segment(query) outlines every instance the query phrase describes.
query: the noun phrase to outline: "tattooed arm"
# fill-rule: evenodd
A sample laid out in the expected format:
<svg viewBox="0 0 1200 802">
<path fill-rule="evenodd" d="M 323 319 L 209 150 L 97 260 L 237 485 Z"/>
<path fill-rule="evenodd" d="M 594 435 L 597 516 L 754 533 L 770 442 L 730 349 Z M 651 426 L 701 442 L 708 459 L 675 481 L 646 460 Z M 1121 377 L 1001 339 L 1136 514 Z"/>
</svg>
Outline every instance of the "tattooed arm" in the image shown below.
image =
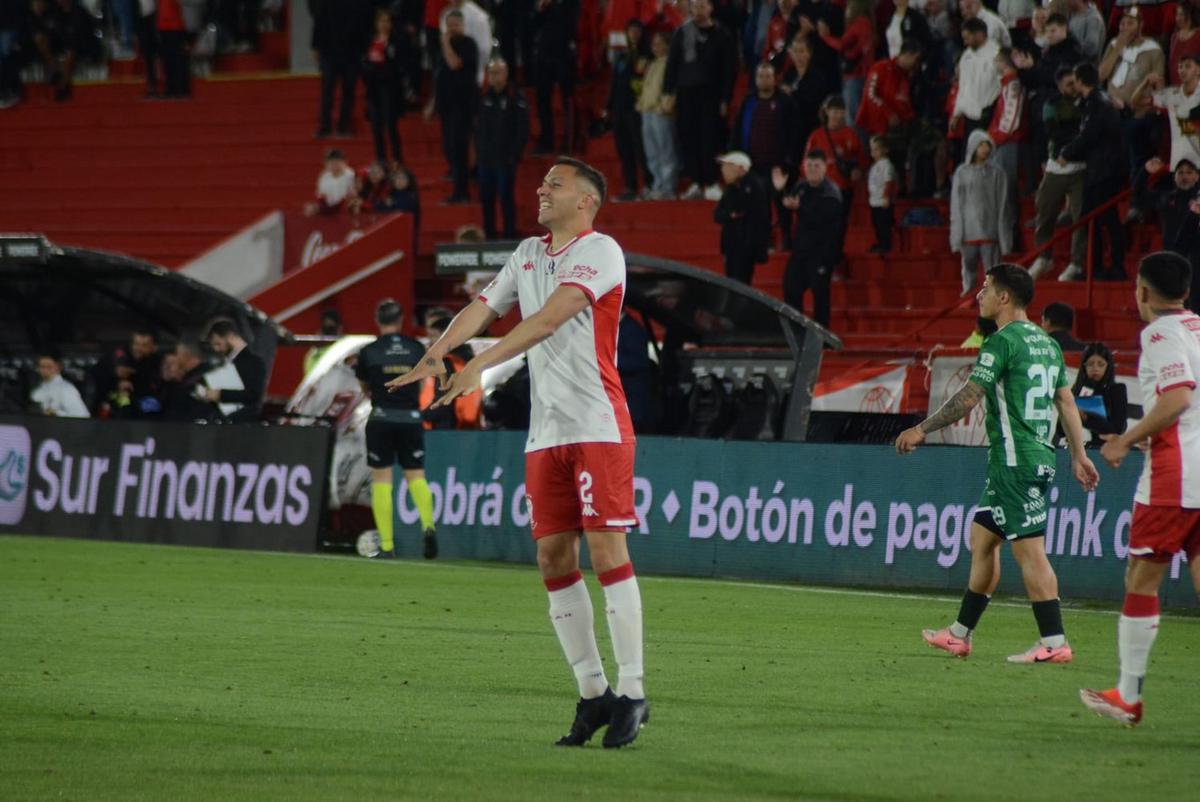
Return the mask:
<svg viewBox="0 0 1200 802">
<path fill-rule="evenodd" d="M 898 437 L 895 443 L 896 450 L 900 454 L 910 453 L 923 443 L 927 434 L 944 428 L 960 420 L 982 400 L 985 392 L 984 388 L 973 381 L 968 381 L 959 391 L 942 405 L 939 409 L 920 424 L 905 431 Z"/>
</svg>

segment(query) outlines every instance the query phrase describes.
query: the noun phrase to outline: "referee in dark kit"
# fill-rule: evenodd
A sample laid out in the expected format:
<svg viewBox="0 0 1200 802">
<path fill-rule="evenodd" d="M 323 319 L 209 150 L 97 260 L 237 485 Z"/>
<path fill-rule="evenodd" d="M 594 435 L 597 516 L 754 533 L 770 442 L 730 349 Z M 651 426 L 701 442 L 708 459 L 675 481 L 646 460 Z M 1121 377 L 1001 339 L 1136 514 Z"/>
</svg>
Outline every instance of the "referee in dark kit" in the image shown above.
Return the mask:
<svg viewBox="0 0 1200 802">
<path fill-rule="evenodd" d="M 376 316 L 380 337 L 359 351 L 356 374 L 372 401 L 372 412 L 366 428 L 367 462 L 372 470 L 372 510 L 381 541 L 380 558 L 394 558 L 393 500 L 394 468 L 397 462 L 403 470 L 410 496 L 419 513 L 424 536 L 424 558 L 435 559 L 438 551 L 433 516 L 433 498 L 424 473 L 424 430 L 419 404 L 420 383 L 389 392 L 385 383 L 412 370 L 424 355 L 425 348 L 418 340 L 400 334 L 405 310 L 394 299 L 384 299 L 377 305 Z"/>
</svg>

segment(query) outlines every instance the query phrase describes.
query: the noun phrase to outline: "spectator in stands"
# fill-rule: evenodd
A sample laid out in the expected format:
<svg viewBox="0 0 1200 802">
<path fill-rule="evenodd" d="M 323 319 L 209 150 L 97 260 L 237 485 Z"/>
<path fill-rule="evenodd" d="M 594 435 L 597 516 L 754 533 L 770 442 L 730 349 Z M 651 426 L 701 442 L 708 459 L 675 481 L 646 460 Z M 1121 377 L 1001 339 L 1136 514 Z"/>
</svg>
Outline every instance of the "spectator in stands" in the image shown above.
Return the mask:
<svg viewBox="0 0 1200 802">
<path fill-rule="evenodd" d="M 642 135 L 642 120 L 637 108 L 637 102 L 643 79 L 650 58 L 649 43 L 644 39 L 644 24 L 636 18 L 630 20 L 623 35 L 626 46 L 616 52 L 612 64 L 612 74 L 606 113 L 612 128 L 616 148 L 621 164 L 625 191 L 615 199 L 629 202 L 638 198 L 640 172 L 647 194 L 653 181 L 650 177 Z"/>
<path fill-rule="evenodd" d="M 371 38 L 372 21 L 370 0 L 309 0 L 313 20 L 312 47 L 317 56 L 321 75 L 319 122 L 316 138 L 327 138 L 333 133 L 332 111 L 335 92 L 340 85 L 341 96 L 336 131 L 337 136 L 351 136 L 353 109 L 360 62 Z"/>
<path fill-rule="evenodd" d="M 995 58 L 999 50 L 999 45 L 989 38 L 989 30 L 983 20 L 976 17 L 968 17 L 962 27 L 962 37 L 965 47 L 959 62 L 958 87 L 952 114 L 951 127 L 962 125 L 964 138 L 969 143 L 971 134 L 976 130 L 987 129 L 991 121 L 994 106 L 1000 90 L 1000 76 L 996 69 Z M 979 5 L 979 0 L 962 0 L 964 13 L 969 4 Z M 969 148 L 959 161 L 968 162 L 973 151 Z"/>
<path fill-rule="evenodd" d="M 984 6 L 981 0 L 959 0 L 959 7 L 963 21 L 963 31 L 967 30 L 967 23 L 973 20 L 978 20 L 985 25 L 984 34 L 984 39 L 997 47 L 1011 47 L 1012 43 L 1007 26 L 999 16 Z"/>
<path fill-rule="evenodd" d="M 1134 106 L 1133 95 L 1149 75 L 1165 76 L 1165 58 L 1162 49 L 1155 40 L 1143 35 L 1141 14 L 1136 6 L 1125 8 L 1121 17 L 1118 35 L 1110 42 L 1098 67 L 1100 81 L 1106 82 L 1108 95 L 1113 105 L 1123 113 L 1123 134 L 1127 150 L 1126 161 L 1129 172 L 1136 172 L 1153 153 L 1156 121 L 1147 106 Z M 1135 220 L 1140 214 L 1135 206 L 1130 213 Z"/>
<path fill-rule="evenodd" d="M 1179 72 L 1180 61 L 1185 58 L 1200 56 L 1200 17 L 1200 6 L 1190 3 L 1179 3 L 1175 13 L 1175 28 L 1170 39 L 1167 64 L 1169 85 L 1176 86 L 1182 82 Z"/>
<path fill-rule="evenodd" d="M 1026 37 L 1014 48 L 1012 59 L 1027 95 L 1028 107 L 1035 112 L 1030 115 L 1030 146 L 1025 154 L 1026 179 L 1030 185 L 1037 179 L 1037 163 L 1044 159 L 1047 149 L 1047 128 L 1037 111 L 1042 109 L 1045 102 L 1057 96 L 1057 76 L 1062 69 L 1073 70 L 1075 65 L 1085 60 L 1074 38 L 1070 35 L 1066 18 L 1057 12 L 1044 17 L 1044 10 L 1035 15 L 1035 29 L 1041 32 L 1033 44 Z"/>
<path fill-rule="evenodd" d="M 911 7 L 910 0 L 896 0 L 893 13 L 884 31 L 884 38 L 887 48 L 886 54 L 879 54 L 886 58 L 893 59 L 900 55 L 902 45 L 907 38 L 920 43 L 922 51 L 932 54 L 934 46 L 933 35 L 925 16 L 921 11 Z"/>
<path fill-rule="evenodd" d="M 138 49 L 143 60 L 146 83 L 146 99 L 155 99 L 160 96 L 158 75 L 159 47 L 157 24 L 157 0 L 135 0 L 135 30 Z"/>
<path fill-rule="evenodd" d="M 316 188 L 316 200 L 305 205 L 305 214 L 312 216 L 318 214 L 333 214 L 348 206 L 355 195 L 357 188 L 355 175 L 346 161 L 344 152 L 338 148 L 331 148 L 325 155 L 324 168 L 318 177 Z"/>
<path fill-rule="evenodd" d="M 967 138 L 967 159 L 955 170 L 952 180 L 950 203 L 950 250 L 961 254 L 962 274 L 962 295 L 968 296 L 976 285 L 976 271 L 980 265 L 985 272 L 1000 261 L 1003 254 L 1011 252 L 1013 224 L 1007 194 L 1007 178 L 991 158 L 995 148 L 985 130 L 976 130 Z"/>
<path fill-rule="evenodd" d="M 564 128 L 561 151 L 569 154 L 573 149 L 575 106 L 574 95 L 576 72 L 576 42 L 580 7 L 579 0 L 535 0 L 534 13 L 531 23 L 533 32 L 534 64 L 539 132 L 535 155 L 552 155 L 556 149 L 553 103 L 554 89 L 559 90 Z"/>
<path fill-rule="evenodd" d="M 1189 157 L 1180 159 L 1176 164 L 1171 181 L 1162 180 L 1167 166 L 1157 156 L 1144 166 L 1149 178 L 1152 208 L 1157 208 L 1163 249 L 1182 255 L 1188 259 L 1193 271 L 1193 278 L 1199 272 L 1200 264 L 1200 187 L 1197 182 L 1200 177 L 1196 166 L 1198 162 Z"/>
<path fill-rule="evenodd" d="M 705 198 L 717 202 L 722 194 L 717 181 L 716 159 L 723 123 L 728 113 L 736 72 L 736 51 L 730 35 L 712 17 L 713 5 L 711 0 L 691 0 L 693 17 L 676 31 L 672 38 L 663 85 L 667 108 L 676 112 L 677 131 L 684 172 L 693 183 L 681 196 L 685 199 Z"/>
<path fill-rule="evenodd" d="M 383 200 L 379 211 L 388 212 L 406 212 L 413 216 L 414 235 L 420 232 L 420 203 L 417 183 L 415 178 L 409 169 L 403 166 L 398 166 L 392 172 L 389 178 L 390 184 L 390 190 L 388 196 Z"/>
<path fill-rule="evenodd" d="M 42 382 L 32 391 L 30 398 L 33 411 L 38 414 L 59 417 L 86 418 L 90 415 L 77 388 L 62 376 L 63 367 L 60 355 L 51 349 L 37 354 L 37 372 Z"/>
<path fill-rule="evenodd" d="M 1061 167 L 1073 162 L 1086 162 L 1082 215 L 1086 215 L 1114 198 L 1121 191 L 1125 178 L 1120 113 L 1099 86 L 1099 75 L 1096 65 L 1085 63 L 1076 66 L 1074 73 L 1083 113 L 1078 134 L 1060 150 L 1057 160 Z M 1124 232 L 1115 207 L 1111 204 L 1096 220 L 1092 251 L 1094 260 L 1103 260 L 1103 234 L 1108 233 L 1110 252 L 1110 265 L 1108 269 L 1097 269 L 1100 261 L 1092 266 L 1093 273 L 1102 280 L 1124 280 L 1125 243 Z"/>
<path fill-rule="evenodd" d="M 1128 396 L 1126 386 L 1116 380 L 1114 359 L 1110 350 L 1101 342 L 1093 342 L 1083 349 L 1080 368 L 1072 389 L 1084 426 L 1092 433 L 1090 445 L 1100 446 L 1105 435 L 1119 435 L 1125 431 L 1128 421 Z"/>
<path fill-rule="evenodd" d="M 797 219 L 792 239 L 792 251 L 785 270 L 783 291 L 785 302 L 803 312 L 804 295 L 810 290 L 814 293 L 812 318 L 828 328 L 830 321 L 830 286 L 833 270 L 839 256 L 840 232 L 843 216 L 839 189 L 827 178 L 827 161 L 825 153 L 815 150 L 807 153 L 803 163 L 803 178 L 789 188 L 786 175 L 780 170 L 772 176 L 775 189 L 783 193 L 785 206 L 796 213 Z"/>
<path fill-rule="evenodd" d="M 249 53 L 257 49 L 259 37 L 258 30 L 259 16 L 263 0 L 219 0 L 216 4 L 216 12 L 219 30 L 225 41 L 225 50 L 236 53 Z"/>
<path fill-rule="evenodd" d="M 798 9 L 798 0 L 779 0 L 775 5 L 775 9 L 768 23 L 764 47 L 761 60 L 765 62 L 776 62 L 783 55 L 785 48 L 789 48 L 794 41 L 800 27 Z"/>
<path fill-rule="evenodd" d="M 745 152 L 754 166 L 754 172 L 765 186 L 774 167 L 781 167 L 793 174 L 799 162 L 798 147 L 804 143 L 797 137 L 796 107 L 790 96 L 777 89 L 775 69 L 768 62 L 761 62 L 755 70 L 755 90 L 744 98 L 731 127 L 730 150 Z"/>
<path fill-rule="evenodd" d="M 841 36 L 835 36 L 829 24 L 822 19 L 816 22 L 817 31 L 822 41 L 839 55 L 842 78 L 842 93 L 845 103 L 845 111 L 851 120 L 855 119 L 862 96 L 866 75 L 874 62 L 875 42 L 871 0 L 847 0 L 845 14 L 845 33 Z"/>
<path fill-rule="evenodd" d="M 720 247 L 725 263 L 725 275 L 746 284 L 751 284 L 755 265 L 766 261 L 771 229 L 770 207 L 765 185 L 751 172 L 752 158 L 742 151 L 732 151 L 719 157 L 722 177 L 726 185 L 723 194 L 714 211 L 714 219 L 721 227 Z"/>
<path fill-rule="evenodd" d="M 1054 302 L 1047 305 L 1042 312 L 1041 325 L 1048 335 L 1057 342 L 1063 352 L 1080 351 L 1084 350 L 1085 345 L 1073 336 L 1073 330 L 1075 315 L 1073 308 L 1068 304 L 1061 302 Z"/>
<path fill-rule="evenodd" d="M 876 242 L 870 249 L 871 253 L 886 254 L 892 251 L 892 234 L 895 220 L 893 208 L 898 189 L 897 173 L 889 157 L 887 142 L 883 136 L 876 135 L 871 137 L 869 144 L 872 164 L 868 174 L 868 201 Z"/>
<path fill-rule="evenodd" d="M 162 358 L 159 353 L 156 333 L 148 328 L 136 328 L 131 332 L 128 345 L 118 347 L 100 359 L 92 370 L 94 399 L 91 407 L 99 417 L 136 415 L 138 399 L 156 396 L 159 391 Z"/>
<path fill-rule="evenodd" d="M 1048 139 L 1048 156 L 1035 199 L 1035 244 L 1040 247 L 1051 240 L 1065 202 L 1069 219 L 1072 224 L 1080 218 L 1083 200 L 1086 161 L 1059 162 L 1058 158 L 1064 146 L 1078 135 L 1083 113 L 1077 104 L 1078 92 L 1072 67 L 1064 66 L 1058 69 L 1056 93 L 1043 102 L 1041 115 Z M 1077 280 L 1084 275 L 1083 266 L 1086 256 L 1086 228 L 1081 226 L 1071 234 L 1071 262 L 1059 279 L 1064 281 Z M 1030 268 L 1030 273 L 1035 279 L 1052 267 L 1052 256 L 1048 253 L 1039 256 Z"/>
<path fill-rule="evenodd" d="M 642 118 L 642 137 L 649 169 L 653 179 L 652 191 L 647 195 L 648 199 L 667 200 L 674 199 L 678 172 L 678 164 L 671 113 L 662 90 L 668 59 L 670 36 L 662 30 L 651 35 L 651 49 L 653 58 L 646 69 L 636 107 Z"/>
<path fill-rule="evenodd" d="M 100 56 L 100 40 L 96 34 L 95 20 L 88 11 L 74 0 L 59 0 L 54 6 L 47 0 L 31 0 L 27 22 L 27 34 L 31 46 L 30 50 L 38 55 L 45 68 L 48 82 L 55 87 L 55 101 L 64 101 L 72 94 L 74 68 L 78 60 L 98 60 Z"/>
<path fill-rule="evenodd" d="M 164 98 L 182 98 L 190 96 L 191 61 L 187 29 L 180 0 L 158 0 L 157 27 L 159 43 L 158 51 L 162 61 L 164 77 Z"/>
<path fill-rule="evenodd" d="M 928 120 L 918 117 L 913 101 L 911 79 L 920 61 L 922 46 L 916 39 L 903 42 L 900 54 L 893 58 L 876 62 L 869 72 L 862 103 L 856 120 L 858 128 L 870 136 L 883 136 L 887 142 L 889 152 L 905 178 L 909 179 L 908 190 L 912 192 L 914 175 L 918 160 L 931 154 L 938 144 L 938 137 Z"/>
<path fill-rule="evenodd" d="M 861 180 L 867 160 L 859 133 L 846 123 L 847 109 L 842 95 L 836 94 L 826 99 L 821 110 L 821 127 L 813 131 L 805 147 L 805 152 L 819 150 L 825 153 L 827 158 L 827 177 L 838 187 L 841 197 L 843 218 L 841 227 L 838 252 L 840 261 L 844 261 L 844 243 L 853 200 L 855 184 Z"/>
<path fill-rule="evenodd" d="M 1095 3 L 1090 0 L 1066 0 L 1065 7 L 1067 12 L 1068 28 L 1071 37 L 1078 45 L 1083 57 L 1090 61 L 1097 61 L 1101 56 L 1105 42 L 1106 25 L 1102 16 Z"/>
<path fill-rule="evenodd" d="M 1006 29 L 1011 34 L 1015 30 L 1027 31 L 1031 26 L 1031 18 L 1036 5 L 1034 0 L 998 0 L 996 11 Z"/>
<path fill-rule="evenodd" d="M 240 387 L 222 388 L 208 387 L 203 390 L 204 399 L 213 403 L 233 406 L 234 410 L 224 415 L 228 420 L 236 423 L 257 421 L 261 412 L 267 376 L 266 366 L 261 357 L 248 349 L 247 343 L 231 320 L 219 319 L 210 326 L 207 337 L 210 348 L 236 371 Z"/>
<path fill-rule="evenodd" d="M 392 44 L 397 55 L 397 67 L 402 99 L 396 102 L 401 114 L 407 109 L 415 107 L 418 102 L 418 94 L 422 81 L 422 49 L 420 39 L 425 4 L 424 0 L 390 0 L 390 12 L 392 20 Z"/>
<path fill-rule="evenodd" d="M 174 374 L 165 384 L 162 396 L 162 419 L 176 422 L 217 420 L 220 416 L 216 406 L 200 396 L 205 396 L 204 376 L 209 367 L 204 360 L 198 344 L 189 340 L 182 340 L 177 344 L 173 353 Z"/>
<path fill-rule="evenodd" d="M 1014 224 L 1013 246 L 1020 251 L 1022 228 L 1019 211 L 1018 178 L 1020 162 L 1020 150 L 1027 135 L 1028 126 L 1025 91 L 1022 86 L 1009 48 L 1001 48 L 995 58 L 995 67 L 1000 76 L 1000 89 L 987 133 L 995 146 L 993 161 L 1004 172 L 1007 182 L 1007 195 L 1010 208 L 1010 218 Z"/>
<path fill-rule="evenodd" d="M 388 163 L 388 144 L 390 148 L 392 163 L 401 163 L 403 158 L 397 122 L 399 114 L 398 104 L 402 98 L 400 74 L 396 49 L 392 37 L 392 16 L 388 9 L 380 8 L 375 11 L 374 35 L 364 54 L 361 67 L 366 96 L 367 114 L 370 121 L 376 159 L 381 164 Z"/>
<path fill-rule="evenodd" d="M 487 86 L 482 95 L 476 145 L 479 190 L 482 207 L 484 231 L 489 240 L 497 238 L 497 229 L 495 223 L 495 203 L 499 199 L 503 228 L 502 236 L 506 239 L 517 238 L 515 191 L 517 166 L 522 157 L 529 138 L 529 111 L 523 95 L 510 85 L 508 64 L 496 57 L 487 66 Z"/>
<path fill-rule="evenodd" d="M 1200 56 L 1188 56 L 1181 59 L 1177 69 L 1181 80 L 1178 85 L 1163 87 L 1163 78 L 1156 74 L 1148 75 L 1134 96 L 1136 104 L 1152 91 L 1152 102 L 1155 109 L 1165 112 L 1170 128 L 1170 166 L 1172 170 L 1185 158 L 1194 165 L 1200 165 L 1200 90 Z"/>
<path fill-rule="evenodd" d="M 21 2 L 0 2 L 0 109 L 10 108 L 21 101 L 21 83 L 20 72 L 23 60 L 20 41 L 28 11 Z"/>
<path fill-rule="evenodd" d="M 319 322 L 319 334 L 325 337 L 339 338 L 343 335 L 342 318 L 337 309 L 327 309 L 321 312 Z M 303 372 L 305 376 L 309 374 L 329 348 L 331 344 L 328 343 L 311 347 L 306 353 L 303 362 Z"/>
<path fill-rule="evenodd" d="M 641 7 L 641 18 L 646 28 L 645 32 L 647 36 L 652 38 L 655 34 L 661 32 L 667 35 L 669 43 L 671 33 L 685 22 L 686 16 L 682 11 L 677 0 L 649 0 L 649 2 L 644 2 Z"/>
<path fill-rule="evenodd" d="M 356 171 L 356 193 L 347 206 L 353 215 L 363 211 L 372 212 L 380 208 L 390 193 L 390 185 L 389 174 L 384 164 L 372 161 L 369 165 Z"/>
<path fill-rule="evenodd" d="M 776 61 L 775 67 L 778 74 L 777 87 L 784 93 L 790 96 L 796 107 L 795 126 L 792 130 L 796 142 L 801 143 L 807 142 L 810 135 L 819 125 L 819 114 L 821 105 L 830 94 L 837 91 L 836 76 L 827 73 L 813 61 L 813 45 L 805 33 L 797 33 L 793 38 L 784 56 Z"/>
<path fill-rule="evenodd" d="M 442 33 L 446 31 L 446 17 L 452 10 L 462 13 L 465 35 L 475 43 L 477 52 L 476 68 L 473 74 L 477 87 L 482 87 L 485 76 L 485 67 L 490 58 L 492 47 L 491 20 L 487 12 L 473 0 L 450 0 L 442 16 L 441 23 Z M 576 2 L 578 0 L 563 0 Z"/>
<path fill-rule="evenodd" d="M 446 204 L 469 203 L 468 185 L 470 140 L 479 98 L 474 79 L 478 49 L 474 41 L 466 35 L 463 12 L 452 8 L 445 16 L 446 31 L 441 35 L 441 60 L 435 75 L 434 104 L 441 120 L 443 150 L 450 169 L 453 186 L 451 195 L 446 199 Z"/>
</svg>

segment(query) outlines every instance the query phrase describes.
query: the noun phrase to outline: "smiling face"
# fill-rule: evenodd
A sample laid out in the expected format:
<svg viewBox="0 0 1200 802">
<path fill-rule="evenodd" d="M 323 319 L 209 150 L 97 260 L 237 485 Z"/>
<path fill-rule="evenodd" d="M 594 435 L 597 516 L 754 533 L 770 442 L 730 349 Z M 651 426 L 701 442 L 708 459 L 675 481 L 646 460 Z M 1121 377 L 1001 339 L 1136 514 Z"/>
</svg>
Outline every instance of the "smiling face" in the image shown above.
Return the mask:
<svg viewBox="0 0 1200 802">
<path fill-rule="evenodd" d="M 575 169 L 569 165 L 555 165 L 550 169 L 537 191 L 538 205 L 538 223 L 549 228 L 555 224 L 569 221 L 581 214 L 593 214 L 598 205 L 596 190 L 585 181 L 580 179 Z"/>
</svg>

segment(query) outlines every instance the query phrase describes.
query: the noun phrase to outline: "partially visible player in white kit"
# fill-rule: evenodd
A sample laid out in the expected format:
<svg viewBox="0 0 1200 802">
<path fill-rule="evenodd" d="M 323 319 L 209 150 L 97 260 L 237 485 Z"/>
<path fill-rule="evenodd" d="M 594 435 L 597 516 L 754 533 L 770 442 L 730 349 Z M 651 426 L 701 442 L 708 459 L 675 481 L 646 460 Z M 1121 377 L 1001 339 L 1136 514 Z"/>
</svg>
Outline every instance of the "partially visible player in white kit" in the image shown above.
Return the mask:
<svg viewBox="0 0 1200 802">
<path fill-rule="evenodd" d="M 1141 333 L 1141 354 L 1138 370 L 1145 414 L 1141 421 L 1122 435 L 1109 439 L 1100 454 L 1113 468 L 1118 466 L 1134 445 L 1151 440 L 1135 496 L 1125 583 L 1126 595 L 1118 626 L 1120 675 L 1117 687 L 1106 690 L 1080 690 L 1081 701 L 1091 710 L 1133 727 L 1144 715 L 1141 694 L 1150 652 L 1159 628 L 1159 588 L 1173 557 L 1182 550 L 1187 556 L 1194 584 L 1200 593 L 1200 395 L 1195 390 L 1200 371 L 1200 317 L 1184 308 L 1190 288 L 1190 266 L 1187 259 L 1174 253 L 1158 252 L 1141 259 L 1136 286 L 1138 312 L 1147 325 Z"/>
<path fill-rule="evenodd" d="M 563 746 L 582 746 L 605 725 L 604 747 L 619 747 L 633 742 L 649 715 L 643 687 L 642 602 L 626 544 L 627 528 L 637 523 L 633 498 L 634 433 L 615 361 L 618 325 L 625 292 L 626 269 L 622 249 L 612 238 L 593 230 L 592 223 L 607 195 L 604 176 L 584 162 L 564 157 L 557 159 L 538 190 L 538 222 L 551 233 L 522 241 L 495 279 L 429 348 L 419 368 L 389 384 L 396 387 L 434 375 L 441 376 L 445 392 L 434 405 L 443 405 L 478 388 L 482 371 L 526 352 L 531 378 L 531 423 L 526 448 L 526 483 L 539 566 L 549 595 L 550 616 L 566 657 L 574 672 L 581 696 L 570 732 L 556 743 Z M 616 694 L 608 686 L 594 634 L 592 605 L 579 566 L 580 540 L 586 540 L 593 567 L 605 592 L 606 613 L 618 670 Z M 510 332 L 447 380 L 442 361 L 450 351 L 478 334 L 518 303 L 523 320 Z"/>
</svg>

